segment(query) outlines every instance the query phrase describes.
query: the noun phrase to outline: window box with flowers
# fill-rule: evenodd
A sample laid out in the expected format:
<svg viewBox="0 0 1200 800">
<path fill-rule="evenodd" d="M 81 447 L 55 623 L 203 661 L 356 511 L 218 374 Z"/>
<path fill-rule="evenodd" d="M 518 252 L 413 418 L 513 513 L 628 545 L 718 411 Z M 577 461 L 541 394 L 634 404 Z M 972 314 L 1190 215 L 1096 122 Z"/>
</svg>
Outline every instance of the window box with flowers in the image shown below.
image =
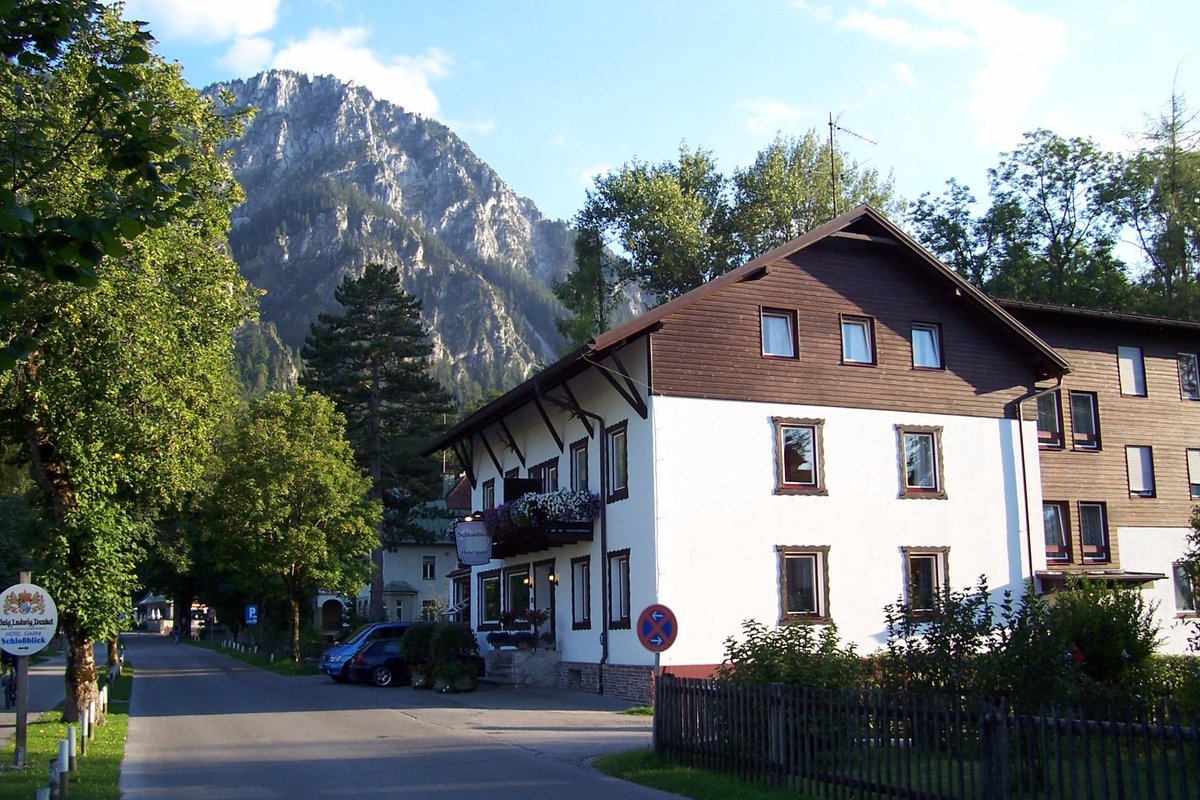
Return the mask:
<svg viewBox="0 0 1200 800">
<path fill-rule="evenodd" d="M 599 494 L 566 488 L 544 493 L 528 493 L 513 501 L 483 511 L 484 521 L 493 540 L 493 556 L 504 557 L 542 550 L 551 546 L 592 540 L 593 523 L 600 511 Z"/>
</svg>

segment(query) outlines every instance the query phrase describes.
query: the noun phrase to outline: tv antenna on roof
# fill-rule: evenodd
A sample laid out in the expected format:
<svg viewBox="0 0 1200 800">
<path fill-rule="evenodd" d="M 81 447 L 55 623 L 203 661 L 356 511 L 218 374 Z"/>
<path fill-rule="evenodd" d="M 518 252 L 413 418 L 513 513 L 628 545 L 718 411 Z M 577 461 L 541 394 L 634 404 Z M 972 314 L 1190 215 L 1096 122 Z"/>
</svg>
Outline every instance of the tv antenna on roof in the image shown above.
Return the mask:
<svg viewBox="0 0 1200 800">
<path fill-rule="evenodd" d="M 835 130 L 846 133 L 872 145 L 878 144 L 874 140 L 836 124 L 842 114 L 835 120 L 830 111 L 829 116 L 829 139 L 830 161 L 831 192 L 833 217 L 838 216 L 837 185 L 837 177 L 835 163 Z"/>
</svg>

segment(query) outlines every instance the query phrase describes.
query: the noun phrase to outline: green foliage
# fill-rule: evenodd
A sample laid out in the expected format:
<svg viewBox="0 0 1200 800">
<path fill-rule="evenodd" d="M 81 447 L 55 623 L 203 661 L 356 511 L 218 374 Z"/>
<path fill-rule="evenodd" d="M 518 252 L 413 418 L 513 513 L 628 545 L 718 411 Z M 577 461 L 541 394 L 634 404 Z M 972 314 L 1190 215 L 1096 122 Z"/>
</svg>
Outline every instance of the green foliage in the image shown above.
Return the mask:
<svg viewBox="0 0 1200 800">
<path fill-rule="evenodd" d="M 207 202 L 214 190 L 207 155 L 194 153 L 197 144 L 210 149 L 232 129 L 233 122 L 222 122 L 221 137 L 211 138 L 212 120 L 205 120 L 193 101 L 176 104 L 163 95 L 164 85 L 179 84 L 178 68 L 168 67 L 150 53 L 150 35 L 134 24 L 119 20 L 119 11 L 87 0 L 13 0 L 0 15 L 0 45 L 5 57 L 0 63 L 0 311 L 11 308 L 44 285 L 64 281 L 85 286 L 96 286 L 102 259 L 124 257 L 127 247 L 147 229 L 159 228 L 192 213 L 191 207 Z M 42 324 L 4 331 L 0 339 L 0 370 L 29 355 L 43 336 Z"/>
<path fill-rule="evenodd" d="M 772 628 L 749 619 L 742 626 L 742 641 L 730 636 L 725 643 L 725 660 L 718 674 L 721 679 L 746 683 L 779 683 L 812 688 L 850 688 L 859 685 L 864 677 L 864 668 L 852 645 L 841 646 L 835 625 L 793 624 Z"/>
<path fill-rule="evenodd" d="M 458 677 L 465 676 L 475 677 L 476 663 L 473 657 L 478 656 L 477 640 L 470 626 L 464 623 L 448 623 L 435 623 L 430 639 L 429 648 L 432 674 L 436 677 L 451 681 Z"/>
<path fill-rule="evenodd" d="M 370 483 L 355 467 L 352 450 L 344 437 L 344 421 L 326 397 L 298 390 L 291 393 L 271 393 L 253 402 L 220 448 L 222 468 L 207 504 L 207 540 L 225 570 L 233 572 L 252 592 L 269 592 L 290 602 L 293 660 L 299 661 L 300 608 L 319 588 L 351 595 L 368 579 L 367 558 L 377 541 L 374 526 L 380 506 L 368 498 Z"/>
<path fill-rule="evenodd" d="M 628 273 L 629 267 L 627 260 L 617 256 L 605 248 L 600 231 L 594 228 L 582 228 L 577 234 L 574 246 L 575 268 L 561 281 L 554 283 L 553 291 L 564 307 L 572 310 L 572 316 L 555 319 L 555 326 L 564 340 L 564 347 L 568 352 L 582 345 L 595 336 L 607 330 L 612 325 L 614 313 L 621 300 L 620 291 L 624 284 L 623 275 Z"/>
<path fill-rule="evenodd" d="M 381 539 L 388 546 L 427 536 L 427 532 L 409 517 L 418 505 L 436 498 L 441 490 L 440 465 L 436 458 L 418 455 L 419 447 L 442 430 L 452 410 L 449 397 L 428 374 L 427 359 L 431 349 L 420 321 L 420 303 L 400 288 L 398 271 L 371 263 L 358 280 L 346 276 L 334 294 L 345 310 L 341 315 L 320 315 L 302 351 L 307 365 L 302 383 L 331 397 L 347 421 L 347 434 L 360 464 L 372 478 L 374 495 L 385 505 Z"/>
<path fill-rule="evenodd" d="M 1082 655 L 1080 669 L 1092 680 L 1102 687 L 1120 689 L 1131 670 L 1146 662 L 1159 644 L 1159 629 L 1153 620 L 1154 608 L 1137 588 L 1107 585 L 1085 579 L 1071 581 L 1065 590 L 1055 593 L 1049 621 Z"/>
<path fill-rule="evenodd" d="M 427 664 L 431 662 L 433 657 L 432 648 L 432 640 L 437 627 L 436 623 L 428 622 L 416 622 L 405 632 L 401 642 L 401 649 L 406 661 L 412 664 Z"/>
</svg>

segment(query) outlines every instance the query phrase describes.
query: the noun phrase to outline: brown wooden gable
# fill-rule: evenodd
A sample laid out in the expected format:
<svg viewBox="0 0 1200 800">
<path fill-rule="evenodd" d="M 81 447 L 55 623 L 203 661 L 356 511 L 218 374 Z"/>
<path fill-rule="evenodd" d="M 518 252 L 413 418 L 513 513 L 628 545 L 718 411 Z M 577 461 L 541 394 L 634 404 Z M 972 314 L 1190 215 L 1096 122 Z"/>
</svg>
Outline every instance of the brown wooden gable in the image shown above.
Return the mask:
<svg viewBox="0 0 1200 800">
<path fill-rule="evenodd" d="M 949 412 L 981 416 L 997 416 L 1036 379 L 1068 372 L 1068 362 L 980 291 L 966 282 L 870 207 L 863 205 L 752 261 L 599 336 L 478 411 L 426 446 L 425 453 L 451 448 L 466 463 L 469 446 L 480 431 L 610 356 L 634 340 L 651 336 L 651 387 L 662 394 Z M 759 306 L 794 306 L 801 328 L 801 360 L 791 365 L 762 363 L 759 336 Z M 832 357 L 840 346 L 840 325 L 828 325 L 831 310 L 877 317 L 878 367 L 842 367 Z M 944 324 L 948 370 L 943 374 L 912 375 L 907 328 L 913 320 Z M 627 399 L 642 414 L 636 397 Z"/>
</svg>

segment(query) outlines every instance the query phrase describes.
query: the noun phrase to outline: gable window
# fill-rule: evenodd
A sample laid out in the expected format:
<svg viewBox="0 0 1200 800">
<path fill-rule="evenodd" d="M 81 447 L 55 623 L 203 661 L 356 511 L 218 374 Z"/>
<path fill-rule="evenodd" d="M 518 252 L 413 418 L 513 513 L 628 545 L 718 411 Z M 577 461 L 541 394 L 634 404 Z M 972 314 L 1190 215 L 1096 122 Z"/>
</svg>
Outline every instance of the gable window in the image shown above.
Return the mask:
<svg viewBox="0 0 1200 800">
<path fill-rule="evenodd" d="M 1190 489 L 1189 494 L 1192 499 L 1200 499 L 1200 449 L 1190 447 L 1187 451 L 1187 464 Z"/>
<path fill-rule="evenodd" d="M 481 626 L 488 625 L 499 626 L 501 607 L 500 570 L 479 574 L 479 595 L 480 599 L 479 608 L 479 622 Z"/>
<path fill-rule="evenodd" d="M 623 421 L 606 430 L 606 446 L 608 450 L 608 492 L 606 500 L 612 502 L 628 498 L 627 426 L 627 422 Z"/>
<path fill-rule="evenodd" d="M 906 584 L 906 596 L 910 611 L 917 613 L 932 613 L 937 606 L 937 600 L 944 592 L 947 586 L 949 547 L 916 548 L 902 547 Z"/>
<path fill-rule="evenodd" d="M 1075 449 L 1086 450 L 1100 450 L 1100 427 L 1096 394 L 1092 392 L 1070 392 L 1070 398 L 1072 415 L 1073 443 Z"/>
<path fill-rule="evenodd" d="M 1082 555 L 1085 561 L 1104 562 L 1109 561 L 1109 543 L 1107 531 L 1106 507 L 1104 503 L 1092 502 L 1080 502 L 1078 507 L 1081 533 Z"/>
<path fill-rule="evenodd" d="M 761 314 L 762 354 L 767 357 L 786 358 L 796 358 L 797 350 L 795 319 L 795 313 L 790 311 L 770 309 L 762 309 Z"/>
<path fill-rule="evenodd" d="M 590 611 L 591 607 L 590 572 L 590 557 L 585 556 L 571 559 L 571 567 L 572 625 L 574 630 L 591 629 Z"/>
<path fill-rule="evenodd" d="M 944 365 L 942 354 L 941 335 L 941 327 L 935 324 L 923 323 L 913 323 L 911 330 L 912 360 L 913 368 L 924 369 L 942 369 Z"/>
<path fill-rule="evenodd" d="M 791 620 L 812 620 L 823 621 L 829 619 L 827 568 L 829 546 L 809 547 L 776 546 L 779 562 L 779 574 L 781 623 Z"/>
<path fill-rule="evenodd" d="M 775 494 L 826 494 L 823 477 L 822 440 L 823 419 L 799 419 L 774 417 L 776 452 L 776 481 Z"/>
<path fill-rule="evenodd" d="M 491 509 L 495 507 L 495 479 L 488 479 L 482 483 L 482 509 Z"/>
<path fill-rule="evenodd" d="M 842 360 L 844 364 L 864 364 L 871 365 L 875 363 L 875 358 L 872 319 L 864 317 L 854 317 L 844 316 L 841 321 L 842 337 Z"/>
<path fill-rule="evenodd" d="M 941 449 L 941 426 L 897 426 L 902 482 L 901 497 L 919 497 L 944 499 L 946 495 L 943 484 Z"/>
<path fill-rule="evenodd" d="M 1046 502 L 1043 506 L 1043 513 L 1045 548 L 1047 562 L 1069 562 L 1071 558 L 1070 547 L 1068 535 L 1069 527 L 1067 520 L 1067 509 L 1065 504 L 1057 502 Z"/>
<path fill-rule="evenodd" d="M 1178 367 L 1181 395 L 1182 399 L 1200 400 L 1200 373 L 1197 366 L 1197 355 L 1193 353 L 1178 353 Z"/>
<path fill-rule="evenodd" d="M 558 464 L 557 459 L 551 459 L 529 468 L 528 473 L 528 477 L 540 481 L 541 487 L 541 492 L 549 492 L 559 489 L 558 468 Z"/>
<path fill-rule="evenodd" d="M 1177 562 L 1173 564 L 1173 580 L 1176 612 L 1197 612 L 1195 600 L 1194 586 L 1188 575 L 1185 564 Z"/>
<path fill-rule="evenodd" d="M 588 491 L 588 440 L 585 438 L 571 444 L 570 449 L 570 471 L 571 489 L 578 491 Z"/>
<path fill-rule="evenodd" d="M 1061 448 L 1063 444 L 1060 393 L 1056 391 L 1037 397 L 1037 406 L 1038 441 L 1040 446 L 1048 448 Z"/>
<path fill-rule="evenodd" d="M 1121 394 L 1129 396 L 1146 396 L 1147 392 L 1146 387 L 1143 353 L 1141 347 L 1118 346 L 1118 360 Z"/>
<path fill-rule="evenodd" d="M 631 628 L 630 602 L 629 549 L 608 553 L 609 595 L 609 620 L 611 628 Z"/>
<path fill-rule="evenodd" d="M 422 580 L 436 580 L 436 556 L 423 556 L 422 561 Z"/>
<path fill-rule="evenodd" d="M 1130 497 L 1155 497 L 1155 484 L 1152 448 L 1148 446 L 1136 446 L 1132 445 L 1126 447 L 1127 471 Z"/>
</svg>

